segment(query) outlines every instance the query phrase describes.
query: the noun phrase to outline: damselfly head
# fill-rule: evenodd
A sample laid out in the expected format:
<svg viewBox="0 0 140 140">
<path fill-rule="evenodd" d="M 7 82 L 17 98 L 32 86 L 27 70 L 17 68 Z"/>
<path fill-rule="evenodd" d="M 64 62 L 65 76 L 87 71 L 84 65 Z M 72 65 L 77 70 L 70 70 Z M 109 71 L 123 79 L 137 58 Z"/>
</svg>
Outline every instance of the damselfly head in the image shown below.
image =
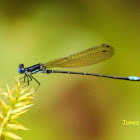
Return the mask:
<svg viewBox="0 0 140 140">
<path fill-rule="evenodd" d="M 24 64 L 20 64 L 19 67 L 20 68 L 24 68 Z"/>
<path fill-rule="evenodd" d="M 22 73 L 20 74 L 25 73 L 24 64 L 20 64 L 19 66 L 18 73 Z"/>
</svg>

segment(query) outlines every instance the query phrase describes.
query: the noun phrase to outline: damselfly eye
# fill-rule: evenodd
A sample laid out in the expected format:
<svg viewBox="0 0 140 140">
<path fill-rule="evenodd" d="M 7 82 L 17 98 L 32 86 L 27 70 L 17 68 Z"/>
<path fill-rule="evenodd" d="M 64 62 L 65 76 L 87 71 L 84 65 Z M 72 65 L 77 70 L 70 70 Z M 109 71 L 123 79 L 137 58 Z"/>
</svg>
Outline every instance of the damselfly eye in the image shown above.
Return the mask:
<svg viewBox="0 0 140 140">
<path fill-rule="evenodd" d="M 24 64 L 20 64 L 19 67 L 20 68 L 24 68 Z"/>
</svg>

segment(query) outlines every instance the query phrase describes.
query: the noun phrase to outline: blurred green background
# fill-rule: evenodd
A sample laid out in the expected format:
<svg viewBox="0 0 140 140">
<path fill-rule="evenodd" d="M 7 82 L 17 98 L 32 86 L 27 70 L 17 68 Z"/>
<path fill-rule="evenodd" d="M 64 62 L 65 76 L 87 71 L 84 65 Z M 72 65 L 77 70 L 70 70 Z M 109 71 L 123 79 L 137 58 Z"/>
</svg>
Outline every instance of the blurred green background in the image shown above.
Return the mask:
<svg viewBox="0 0 140 140">
<path fill-rule="evenodd" d="M 27 67 L 38 63 L 44 63 L 53 59 L 66 56 L 89 48 L 103 43 L 111 45 L 115 48 L 115 55 L 109 60 L 93 66 L 89 67 L 74 69 L 66 69 L 73 71 L 87 72 L 121 76 L 137 75 L 140 76 L 139 71 L 140 67 L 139 63 L 140 55 L 140 37 L 140 7 L 139 9 L 140 2 L 136 0 L 106 0 L 100 1 L 96 0 L 90 1 L 92 0 L 66 0 L 68 1 L 61 0 L 57 1 L 45 0 L 37 0 L 33 1 L 29 0 L 12 1 L 8 0 L 0 0 L 0 61 L 0 87 L 6 90 L 6 84 L 13 85 L 14 77 L 18 77 L 18 65 L 23 62 Z M 122 124 L 123 120 L 136 121 L 140 121 L 140 83 L 136 82 L 116 80 L 97 77 L 81 76 L 76 75 L 54 74 L 46 75 L 44 74 L 34 75 L 41 83 L 40 87 L 35 94 L 36 94 L 36 100 L 33 106 L 28 113 L 24 115 L 19 121 L 32 130 L 26 132 L 18 131 L 17 134 L 27 140 L 107 140 L 116 140 L 120 139 L 127 140 L 140 140 L 140 125 L 134 126 L 123 126 Z M 37 84 L 33 81 L 30 86 L 36 88 Z"/>
</svg>

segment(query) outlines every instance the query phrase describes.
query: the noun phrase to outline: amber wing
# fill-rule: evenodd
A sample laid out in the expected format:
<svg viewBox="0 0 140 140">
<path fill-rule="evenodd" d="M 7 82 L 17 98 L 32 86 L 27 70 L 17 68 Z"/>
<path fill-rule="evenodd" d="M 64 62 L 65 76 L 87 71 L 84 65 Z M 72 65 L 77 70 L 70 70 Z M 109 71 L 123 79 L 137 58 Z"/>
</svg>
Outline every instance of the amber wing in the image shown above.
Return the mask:
<svg viewBox="0 0 140 140">
<path fill-rule="evenodd" d="M 114 48 L 111 46 L 104 44 L 102 44 L 102 45 L 90 48 L 84 51 L 77 53 L 74 54 L 67 57 L 65 57 L 53 60 L 44 64 L 45 67 L 47 68 L 56 67 L 71 68 L 75 68 L 80 67 L 87 66 L 98 63 L 110 58 L 114 53 Z"/>
</svg>

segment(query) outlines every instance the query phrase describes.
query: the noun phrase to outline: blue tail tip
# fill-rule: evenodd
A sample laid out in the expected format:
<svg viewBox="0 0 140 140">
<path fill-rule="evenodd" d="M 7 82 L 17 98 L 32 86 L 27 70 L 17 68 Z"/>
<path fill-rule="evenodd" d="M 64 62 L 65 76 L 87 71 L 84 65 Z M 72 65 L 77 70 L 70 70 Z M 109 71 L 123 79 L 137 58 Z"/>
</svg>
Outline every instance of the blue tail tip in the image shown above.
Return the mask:
<svg viewBox="0 0 140 140">
<path fill-rule="evenodd" d="M 133 81 L 139 81 L 140 79 L 140 77 L 134 76 L 129 76 L 128 78 Z"/>
</svg>

